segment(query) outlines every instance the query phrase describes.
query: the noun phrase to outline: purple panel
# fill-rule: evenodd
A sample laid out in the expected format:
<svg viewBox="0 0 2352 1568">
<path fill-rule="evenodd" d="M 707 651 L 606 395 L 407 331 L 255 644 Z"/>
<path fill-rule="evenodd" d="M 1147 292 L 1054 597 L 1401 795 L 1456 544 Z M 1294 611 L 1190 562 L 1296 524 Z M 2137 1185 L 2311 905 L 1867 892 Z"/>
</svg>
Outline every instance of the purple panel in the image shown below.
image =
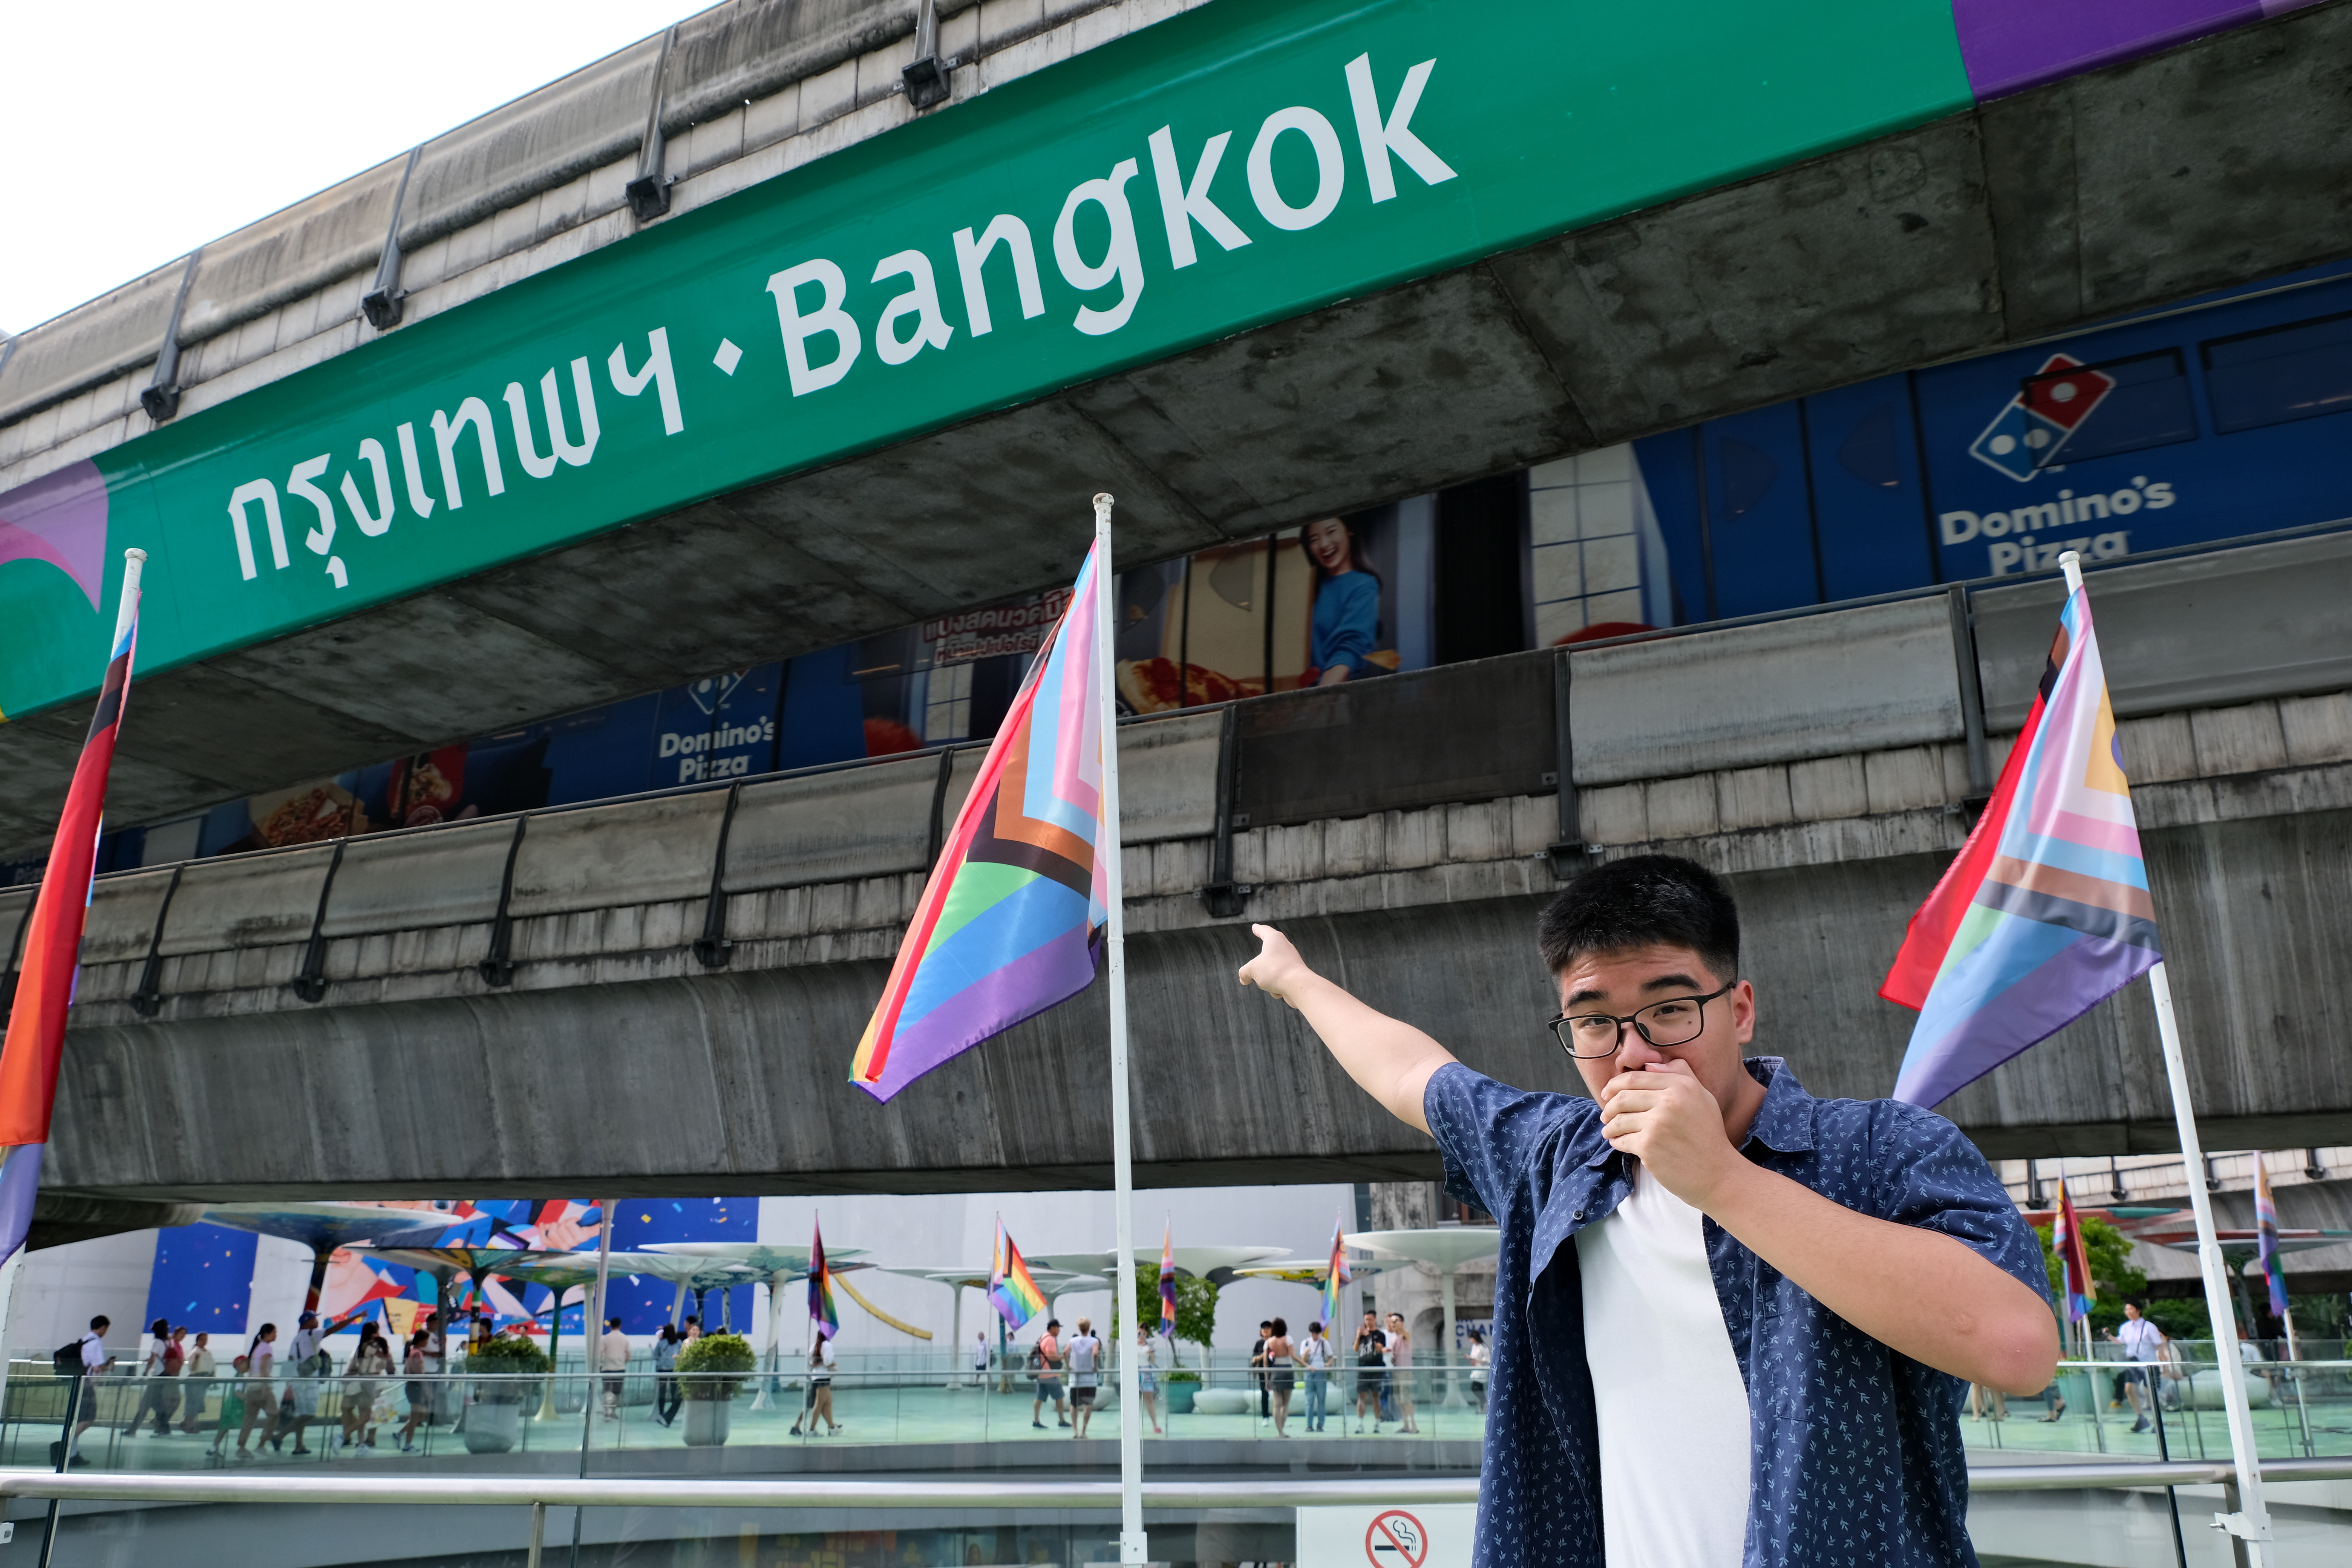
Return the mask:
<svg viewBox="0 0 2352 1568">
<path fill-rule="evenodd" d="M 1953 0 L 1956 28 L 1972 89 L 1979 100 L 2155 51 L 2195 36 L 2223 30 L 2300 7 L 2313 0 Z"/>
<path fill-rule="evenodd" d="M 106 483 L 95 463 L 84 459 L 0 496 L 0 563 L 21 559 L 45 562 L 68 574 L 82 589 L 95 611 L 99 608 L 106 562 L 108 497 Z"/>
</svg>

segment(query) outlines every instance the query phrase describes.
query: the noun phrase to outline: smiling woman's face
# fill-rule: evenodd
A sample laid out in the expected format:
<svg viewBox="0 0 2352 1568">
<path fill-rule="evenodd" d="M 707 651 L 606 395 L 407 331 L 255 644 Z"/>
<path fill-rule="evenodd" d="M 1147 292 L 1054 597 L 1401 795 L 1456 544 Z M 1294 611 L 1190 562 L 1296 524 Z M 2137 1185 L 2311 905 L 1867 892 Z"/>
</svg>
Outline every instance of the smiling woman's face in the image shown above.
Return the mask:
<svg viewBox="0 0 2352 1568">
<path fill-rule="evenodd" d="M 1352 569 L 1350 541 L 1346 524 L 1337 518 L 1328 518 L 1308 525 L 1306 536 L 1307 548 L 1313 558 L 1325 572 L 1336 574 Z"/>
</svg>

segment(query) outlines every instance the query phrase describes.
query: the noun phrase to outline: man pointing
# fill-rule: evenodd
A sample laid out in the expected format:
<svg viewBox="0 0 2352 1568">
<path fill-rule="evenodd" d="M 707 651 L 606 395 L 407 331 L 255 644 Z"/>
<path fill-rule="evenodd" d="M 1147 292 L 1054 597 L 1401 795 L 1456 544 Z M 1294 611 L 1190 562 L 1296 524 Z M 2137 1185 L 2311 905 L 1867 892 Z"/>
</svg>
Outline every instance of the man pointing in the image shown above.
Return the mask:
<svg viewBox="0 0 2352 1568">
<path fill-rule="evenodd" d="M 1942 1117 L 1899 1102 L 1814 1100 L 1778 1057 L 1742 1058 L 1758 1019 L 1754 987 L 1739 976 L 1738 910 L 1720 881 L 1696 862 L 1647 855 L 1590 869 L 1544 910 L 1536 934 L 1562 1010 L 1548 1026 L 1591 1095 L 1514 1089 L 1469 1069 L 1419 1029 L 1380 1014 L 1317 973 L 1274 928 L 1239 978 L 1297 1007 L 1358 1085 L 1440 1144 L 1450 1193 L 1497 1216 L 1502 1234 L 1475 1563 L 1482 1568 L 1732 1568 L 1732 1564 L 1972 1564 L 1958 1409 L 1968 1382 L 2029 1394 L 2047 1385 L 2059 1348 L 2039 1243 L 1978 1151 Z"/>
</svg>

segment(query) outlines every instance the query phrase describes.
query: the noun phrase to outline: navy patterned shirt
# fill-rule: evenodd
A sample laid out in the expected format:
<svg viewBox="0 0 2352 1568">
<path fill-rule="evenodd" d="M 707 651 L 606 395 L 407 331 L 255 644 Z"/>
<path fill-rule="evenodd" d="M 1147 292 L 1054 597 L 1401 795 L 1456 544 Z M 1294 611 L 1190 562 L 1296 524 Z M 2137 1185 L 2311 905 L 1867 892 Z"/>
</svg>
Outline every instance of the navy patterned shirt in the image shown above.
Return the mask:
<svg viewBox="0 0 2352 1568">
<path fill-rule="evenodd" d="M 1603 1568 L 1601 1461 L 1574 1234 L 1610 1215 L 1632 1188 L 1625 1158 L 1602 1138 L 1598 1104 L 1579 1095 L 1522 1092 L 1454 1063 L 1432 1076 L 1423 1111 L 1444 1157 L 1447 1191 L 1498 1217 L 1502 1238 L 1495 1292 L 1488 1416 L 1474 1563 L 1479 1568 Z M 1748 1395 L 1753 1454 L 1744 1565 L 1975 1565 L 1965 1527 L 1968 1478 L 1958 1418 L 1964 1382 L 1899 1354 L 1829 1311 L 1708 1218 L 1703 1224 L 1714 1286 Z M 1945 1118 L 1902 1102 L 1813 1099 L 1779 1058 L 1749 1058 L 1746 1067 L 1768 1089 L 1742 1152 L 1755 1163 L 1863 1214 L 1951 1236 L 2046 1298 L 2046 1274 L 2039 1242 L 1978 1150 Z"/>
</svg>

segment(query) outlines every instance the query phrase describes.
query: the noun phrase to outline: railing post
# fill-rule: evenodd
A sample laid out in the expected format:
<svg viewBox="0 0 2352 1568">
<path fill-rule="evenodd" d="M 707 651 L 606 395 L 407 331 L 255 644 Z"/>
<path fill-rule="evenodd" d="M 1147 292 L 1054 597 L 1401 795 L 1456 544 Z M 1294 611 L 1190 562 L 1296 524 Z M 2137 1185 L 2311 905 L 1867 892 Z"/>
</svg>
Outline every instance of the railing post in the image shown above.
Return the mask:
<svg viewBox="0 0 2352 1568">
<path fill-rule="evenodd" d="M 488 952 L 478 968 L 486 984 L 498 987 L 509 986 L 517 963 L 509 957 L 511 930 L 509 909 L 516 863 L 530 817 L 519 816 L 505 862 L 500 892 L 490 931 Z"/>
<path fill-rule="evenodd" d="M 1969 795 L 1962 806 L 1971 821 L 1990 799 L 1993 784 L 1986 732 L 1979 658 L 1973 633 L 1972 611 L 1967 584 L 1955 582 L 1947 588 L 1958 701 L 1963 725 L 1969 778 Z"/>
<path fill-rule="evenodd" d="M 1247 816 L 1236 817 L 1234 808 L 1238 763 L 1238 703 L 1228 703 L 1221 719 L 1211 878 L 1202 892 L 1209 913 L 1213 918 L 1233 918 L 1244 913 L 1246 898 L 1254 889 L 1250 886 L 1235 884 L 1233 878 L 1233 836 L 1236 827 L 1247 826 Z"/>
<path fill-rule="evenodd" d="M 725 936 L 728 902 L 724 881 L 731 825 L 740 802 L 741 784 L 740 781 L 729 787 L 714 856 L 703 934 L 692 944 L 696 959 L 706 968 L 727 967 L 731 956 L 732 942 Z"/>
<path fill-rule="evenodd" d="M 1578 798 L 1574 780 L 1574 752 L 1571 722 L 1571 651 L 1565 647 L 1556 650 L 1553 669 L 1553 699 L 1555 723 L 1555 770 L 1550 776 L 1556 786 L 1558 838 L 1546 851 L 1555 878 L 1564 881 L 1579 873 L 1596 848 L 1581 841 Z"/>
<path fill-rule="evenodd" d="M 314 920 L 302 963 L 290 986 L 302 1001 L 316 1004 L 325 995 L 323 924 L 331 893 L 349 838 L 336 841 L 314 913 Z M 161 921 L 160 915 L 155 938 L 160 943 Z M 175 891 L 179 874 L 175 870 L 173 887 Z M 161 1007 L 159 996 L 154 1005 Z"/>
</svg>

